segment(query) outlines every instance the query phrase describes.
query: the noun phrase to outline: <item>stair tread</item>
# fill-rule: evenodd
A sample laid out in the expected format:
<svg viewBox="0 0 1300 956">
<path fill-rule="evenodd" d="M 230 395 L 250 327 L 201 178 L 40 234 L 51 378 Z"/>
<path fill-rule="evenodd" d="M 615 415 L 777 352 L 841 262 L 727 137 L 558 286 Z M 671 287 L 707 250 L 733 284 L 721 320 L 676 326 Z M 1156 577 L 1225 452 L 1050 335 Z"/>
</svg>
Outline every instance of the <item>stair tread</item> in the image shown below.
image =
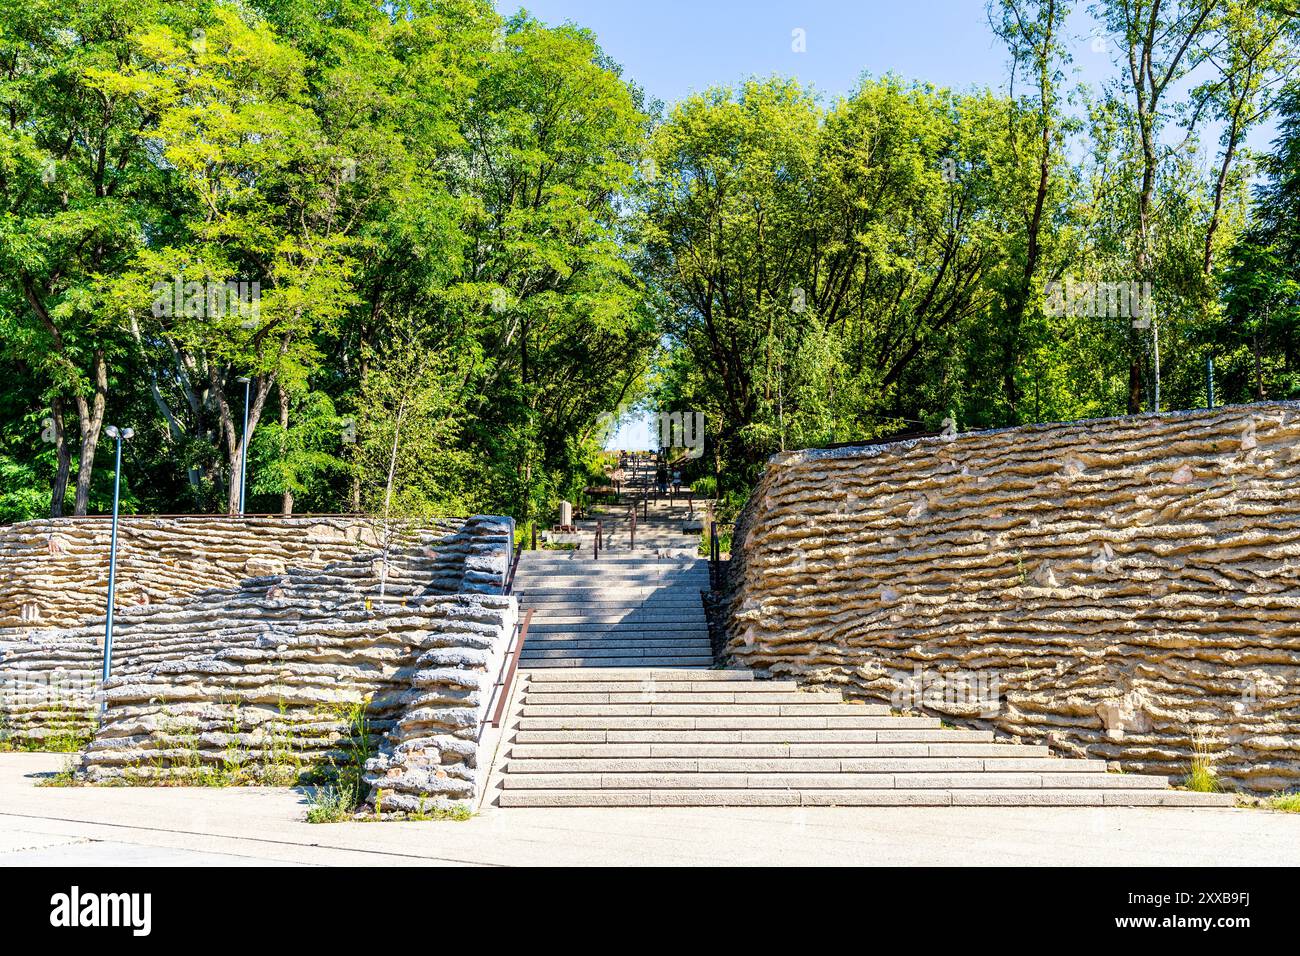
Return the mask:
<svg viewBox="0 0 1300 956">
<path fill-rule="evenodd" d="M 758 758 L 732 757 L 629 757 L 585 758 L 534 756 L 511 756 L 505 767 L 507 773 L 565 774 L 620 773 L 646 774 L 665 773 L 818 774 L 882 773 L 887 774 L 935 773 L 1105 773 L 1105 761 L 1047 757 L 980 757 L 964 758 L 942 757 L 815 757 L 793 756 Z"/>
<path fill-rule="evenodd" d="M 510 745 L 507 756 L 513 759 L 563 759 L 716 758 L 725 757 L 766 759 L 779 758 L 889 758 L 893 757 L 926 758 L 963 757 L 1009 759 L 1028 759 L 1051 756 L 1047 747 L 1000 743 L 940 744 L 916 743 L 894 744 L 857 743 L 791 744 L 779 743 L 608 743 L 551 743 L 515 743 Z"/>
<path fill-rule="evenodd" d="M 1229 807 L 1234 803 L 1230 795 L 1193 793 L 1185 791 L 1127 791 L 1054 790 L 1050 789 L 961 791 L 942 789 L 886 790 L 718 790 L 698 789 L 616 790 L 555 789 L 502 791 L 497 800 L 501 807 L 556 806 L 736 806 L 752 805 L 785 806 L 943 806 L 966 805 L 1011 806 L 1172 806 Z"/>
<path fill-rule="evenodd" d="M 1017 789 L 1165 790 L 1168 782 L 1162 777 L 1151 777 L 1138 781 L 1132 779 L 1135 775 L 1095 773 L 1003 772 L 805 772 L 697 772 L 669 772 L 507 773 L 501 781 L 505 789 L 739 789 L 762 788 L 797 789 Z"/>
</svg>

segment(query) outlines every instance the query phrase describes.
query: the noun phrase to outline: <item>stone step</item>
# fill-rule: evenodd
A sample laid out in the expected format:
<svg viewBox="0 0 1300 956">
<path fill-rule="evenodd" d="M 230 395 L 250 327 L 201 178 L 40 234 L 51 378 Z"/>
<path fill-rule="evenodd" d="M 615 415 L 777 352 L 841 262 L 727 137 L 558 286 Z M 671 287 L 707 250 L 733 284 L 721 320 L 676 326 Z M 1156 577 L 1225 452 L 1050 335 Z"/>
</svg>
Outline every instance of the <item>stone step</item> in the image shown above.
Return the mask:
<svg viewBox="0 0 1300 956">
<path fill-rule="evenodd" d="M 769 716 L 749 716 L 738 713 L 723 715 L 642 715 L 614 716 L 602 715 L 580 716 L 535 716 L 528 714 L 519 718 L 519 730 L 629 730 L 780 730 L 788 732 L 799 730 L 874 730 L 878 733 L 896 732 L 891 722 L 908 718 L 773 715 Z M 939 727 L 938 721 L 930 722 L 924 718 L 914 718 L 918 722 L 905 725 L 907 731 L 934 729 Z"/>
<path fill-rule="evenodd" d="M 689 647 L 693 652 L 711 654 L 711 647 L 707 635 L 666 633 L 655 637 L 642 636 L 630 639 L 616 634 L 603 635 L 578 633 L 538 635 L 536 641 L 531 633 L 524 647 L 524 653 L 541 652 L 569 647 L 604 651 L 604 656 L 635 656 L 632 651 L 657 651 L 677 647 Z M 627 655 L 619 654 L 624 650 L 629 651 Z"/>
<path fill-rule="evenodd" d="M 894 758 L 808 757 L 746 758 L 724 757 L 641 757 L 619 758 L 513 757 L 504 765 L 507 773 L 558 774 L 605 774 L 614 773 L 655 774 L 723 773 L 730 774 L 901 774 L 924 773 L 933 774 L 1106 773 L 1105 761 L 1061 758 L 1015 758 L 898 757 Z"/>
<path fill-rule="evenodd" d="M 677 627 L 702 628 L 709 629 L 704 607 L 682 607 L 680 615 L 670 614 L 639 614 L 635 612 L 625 615 L 610 614 L 588 615 L 571 609 L 558 614 L 551 610 L 544 610 L 533 607 L 533 624 L 528 629 L 529 633 L 561 630 L 567 628 L 578 631 L 611 631 L 617 628 L 636 628 L 647 631 L 666 631 Z"/>
<path fill-rule="evenodd" d="M 692 669 L 707 666 L 713 663 L 712 654 L 675 657 L 671 656 L 615 657 L 602 658 L 598 657 L 554 658 L 545 656 L 530 658 L 526 655 L 521 655 L 521 666 L 580 669 L 625 668 L 640 666 L 648 668 L 675 668 Z"/>
<path fill-rule="evenodd" d="M 562 743 L 510 744 L 508 757 L 521 760 L 544 759 L 693 758 L 723 759 L 728 758 L 925 758 L 934 757 L 1022 759 L 1050 757 L 1050 750 L 1044 746 L 1004 744 L 929 744 L 923 743 L 907 744 L 839 743 L 815 744 L 768 743 L 764 744 L 705 743 L 616 743 L 568 744 Z"/>
<path fill-rule="evenodd" d="M 651 637 L 663 637 L 678 634 L 707 637 L 709 632 L 707 621 L 691 619 L 678 622 L 661 620 L 643 621 L 608 621 L 604 622 L 586 621 L 567 623 L 562 619 L 540 616 L 535 612 L 529 630 L 529 635 L 570 634 L 579 637 L 596 637 L 634 632 Z"/>
<path fill-rule="evenodd" d="M 660 679 L 653 670 L 631 669 L 608 669 L 581 674 L 555 673 L 534 670 L 527 676 L 532 683 L 557 682 L 569 683 L 586 682 L 637 682 Z M 726 681 L 754 681 L 754 671 L 741 669 L 708 668 L 688 671 L 665 671 L 662 679 L 678 682 Z"/>
<path fill-rule="evenodd" d="M 607 646 L 598 641 L 594 642 L 556 642 L 534 646 L 530 641 L 520 658 L 521 663 L 531 662 L 532 666 L 546 666 L 548 661 L 563 658 L 579 657 L 595 661 L 628 660 L 640 661 L 648 657 L 695 657 L 712 660 L 712 652 L 707 642 L 658 642 L 652 645 L 643 644 Z"/>
<path fill-rule="evenodd" d="M 1231 807 L 1234 801 L 1230 795 L 1168 790 L 1137 791 L 1073 789 L 1002 789 L 970 790 L 924 789 L 790 790 L 768 789 L 744 790 L 689 789 L 598 790 L 594 789 L 504 790 L 498 800 L 500 807 L 585 807 L 684 806 L 1095 806 L 1152 806 Z"/>
<path fill-rule="evenodd" d="M 600 580 L 616 583 L 626 581 L 645 581 L 650 583 L 707 581 L 709 572 L 707 567 L 692 568 L 656 567 L 637 567 L 629 565 L 602 564 L 598 562 L 588 565 L 569 562 L 567 566 L 543 569 L 531 567 L 517 569 L 515 581 L 527 580 L 534 584 L 550 581 L 562 582 Z"/>
<path fill-rule="evenodd" d="M 598 637 L 604 635 L 618 636 L 623 639 L 642 636 L 651 639 L 673 636 L 703 636 L 707 641 L 708 629 L 706 623 L 688 622 L 627 622 L 572 624 L 556 623 L 546 619 L 539 621 L 535 616 L 529 630 L 530 640 L 534 635 L 569 634 Z"/>
<path fill-rule="evenodd" d="M 516 586 L 515 591 L 522 591 L 529 601 L 554 602 L 559 601 L 612 604 L 625 603 L 649 604 L 656 607 L 674 603 L 699 604 L 701 588 L 693 584 L 667 584 L 660 588 L 651 586 L 628 587 L 614 586 L 609 587 L 593 586 L 587 580 L 570 587 L 557 586 L 553 580 L 548 580 L 543 587 Z"/>
<path fill-rule="evenodd" d="M 635 578 L 613 577 L 597 574 L 575 574 L 571 577 L 556 575 L 534 576 L 517 575 L 513 583 L 513 590 L 522 592 L 539 591 L 593 593 L 597 590 L 624 591 L 634 589 L 650 589 L 660 594 L 679 592 L 688 593 L 709 589 L 709 580 L 706 574 L 686 576 L 675 575 L 658 578 L 647 576 Z"/>
<path fill-rule="evenodd" d="M 988 789 L 1061 789 L 1126 790 L 1135 789 L 1162 790 L 1168 786 L 1165 777 L 1099 773 L 1012 773 L 990 772 L 958 773 L 716 773 L 667 773 L 531 773 L 507 774 L 501 779 L 504 789 L 845 789 L 934 789 L 957 790 Z"/>
<path fill-rule="evenodd" d="M 692 600 L 678 602 L 671 605 L 660 605 L 653 603 L 626 605 L 604 605 L 595 609 L 580 602 L 537 602 L 533 604 L 535 621 L 559 623 L 567 621 L 584 624 L 621 623 L 626 621 L 652 623 L 701 622 L 707 620 L 702 603 L 695 594 Z M 526 606 L 531 605 L 526 597 L 521 602 Z"/>
<path fill-rule="evenodd" d="M 571 615 L 578 609 L 589 609 L 606 613 L 633 610 L 650 610 L 673 614 L 681 607 L 704 607 L 698 592 L 663 593 L 656 597 L 629 597 L 622 600 L 613 596 L 599 596 L 599 600 L 574 597 L 570 594 L 526 592 L 517 594 L 521 605 L 539 610 L 563 610 Z"/>
<path fill-rule="evenodd" d="M 816 744 L 895 743 L 959 744 L 966 743 L 992 744 L 993 734 L 988 731 L 937 729 L 895 729 L 891 730 L 863 728 L 846 729 L 732 728 L 694 728 L 650 729 L 633 720 L 631 728 L 582 727 L 576 728 L 520 728 L 515 731 L 513 741 L 520 744 L 671 743 L 703 744 L 708 743 Z"/>
<path fill-rule="evenodd" d="M 592 559 L 590 552 L 553 552 L 525 550 L 520 556 L 519 568 L 546 567 L 569 564 L 584 565 L 612 564 L 621 566 L 686 568 L 707 567 L 707 558 L 660 558 L 631 556 L 627 555 L 610 556 L 607 560 L 603 554 L 599 559 Z"/>
<path fill-rule="evenodd" d="M 528 631 L 557 631 L 561 628 L 574 628 L 579 631 L 603 631 L 626 630 L 665 631 L 683 627 L 708 631 L 708 622 L 702 605 L 697 605 L 666 610 L 653 610 L 650 614 L 635 608 L 621 613 L 584 614 L 580 608 L 571 606 L 556 609 L 555 605 L 532 606 L 533 622 Z"/>
<path fill-rule="evenodd" d="M 692 692 L 650 691 L 602 693 L 549 693 L 550 685 L 545 685 L 548 691 L 529 691 L 525 702 L 528 706 L 543 705 L 676 704 L 738 704 L 759 703 L 771 705 L 808 703 L 843 704 L 838 695 L 803 692 L 778 693 L 761 691 L 736 693 L 729 691 L 708 692 L 704 691 Z"/>
<path fill-rule="evenodd" d="M 545 647 L 569 643 L 579 643 L 599 647 L 631 646 L 660 647 L 670 644 L 689 643 L 709 647 L 708 631 L 670 631 L 644 632 L 632 630 L 617 630 L 606 632 L 584 632 L 560 631 L 535 634 L 530 630 L 524 648 L 539 646 Z"/>
<path fill-rule="evenodd" d="M 549 681 L 529 686 L 528 694 L 570 695 L 575 694 L 599 696 L 626 694 L 687 694 L 693 699 L 698 695 L 727 694 L 744 694 L 746 699 L 760 699 L 770 694 L 805 693 L 797 691 L 797 684 L 792 681 L 704 681 L 650 678 L 645 680 L 589 681 Z"/>
<path fill-rule="evenodd" d="M 520 660 L 544 661 L 549 659 L 577 656 L 593 660 L 620 659 L 637 659 L 649 657 L 678 656 L 693 656 L 711 659 L 711 650 L 707 642 L 679 641 L 628 643 L 589 641 L 556 642 L 536 645 L 529 640 L 520 654 Z"/>
<path fill-rule="evenodd" d="M 701 703 L 687 702 L 603 703 L 589 704 L 571 703 L 553 704 L 532 702 L 531 696 L 524 701 L 522 712 L 523 717 L 539 717 L 591 716 L 612 718 L 654 716 L 686 716 L 735 717 L 761 719 L 790 717 L 824 719 L 837 722 L 869 720 L 877 724 L 885 720 L 888 726 L 938 728 L 942 724 L 935 718 L 912 718 L 891 716 L 887 708 L 876 706 L 858 706 L 839 703 L 770 703 L 740 702 Z"/>
<path fill-rule="evenodd" d="M 679 595 L 668 595 L 674 599 L 664 603 L 654 600 L 631 602 L 606 602 L 567 600 L 550 600 L 533 602 L 538 612 L 557 617 L 574 617 L 584 620 L 599 621 L 603 619 L 621 620 L 630 617 L 642 617 L 650 619 L 676 619 L 684 613 L 703 614 L 703 604 L 697 591 L 692 591 Z M 521 602 L 528 606 L 527 591 L 522 591 Z"/>
</svg>

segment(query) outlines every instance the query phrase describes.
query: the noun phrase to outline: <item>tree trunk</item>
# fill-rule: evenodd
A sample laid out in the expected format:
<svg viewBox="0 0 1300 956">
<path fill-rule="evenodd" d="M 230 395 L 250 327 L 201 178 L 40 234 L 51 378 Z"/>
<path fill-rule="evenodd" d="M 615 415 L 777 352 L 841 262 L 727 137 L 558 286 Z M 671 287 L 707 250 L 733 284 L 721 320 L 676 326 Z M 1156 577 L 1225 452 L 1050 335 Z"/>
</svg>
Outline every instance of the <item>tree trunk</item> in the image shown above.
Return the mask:
<svg viewBox="0 0 1300 956">
<path fill-rule="evenodd" d="M 1255 379 L 1255 401 L 1263 401 L 1266 397 L 1262 373 L 1261 353 L 1258 332 L 1252 338 L 1252 345 Z"/>
<path fill-rule="evenodd" d="M 51 417 L 57 464 L 51 492 L 51 518 L 63 517 L 70 470 L 70 450 L 66 438 L 63 414 L 63 396 L 56 396 L 51 403 Z"/>
<path fill-rule="evenodd" d="M 289 418 L 289 396 L 282 385 L 277 386 L 279 406 L 279 422 L 281 433 L 281 453 L 282 461 L 286 453 L 287 433 Z M 294 498 L 293 493 L 288 483 L 288 477 L 283 477 L 285 484 L 282 493 L 281 516 L 289 517 L 293 514 Z"/>
<path fill-rule="evenodd" d="M 1129 373 L 1127 408 L 1129 414 L 1139 414 L 1142 409 L 1142 368 L 1140 358 L 1135 358 L 1130 360 Z"/>
<path fill-rule="evenodd" d="M 229 481 L 227 497 L 227 514 L 236 516 L 239 512 L 239 501 L 243 460 L 243 444 L 245 440 L 250 445 L 270 390 L 276 384 L 275 376 L 259 377 L 254 380 L 250 405 L 248 412 L 246 434 L 241 434 L 243 427 L 242 409 L 238 428 L 222 384 L 221 377 L 213 364 L 209 364 L 209 380 L 218 410 L 220 428 L 226 444 Z"/>
<path fill-rule="evenodd" d="M 352 423 L 354 440 L 351 450 L 351 456 L 354 466 L 350 490 L 351 511 L 356 514 L 361 513 L 362 507 L 360 457 L 360 446 L 355 440 L 357 423 L 354 416 Z M 357 392 L 359 396 L 364 395 L 370 365 L 369 356 L 369 341 L 366 327 L 362 325 L 359 337 L 358 383 Z"/>
<path fill-rule="evenodd" d="M 96 350 L 93 365 L 95 388 L 93 399 L 88 403 L 84 395 L 78 395 L 76 399 L 79 421 L 81 442 L 74 508 L 75 516 L 85 516 L 88 510 L 90 486 L 98 440 L 103 421 L 108 383 L 106 362 L 103 348 Z"/>
<path fill-rule="evenodd" d="M 1020 282 L 1009 303 L 1006 334 L 1002 352 L 1004 398 L 1008 407 L 1008 424 L 1018 424 L 1020 416 L 1020 394 L 1017 378 L 1020 356 L 1020 336 L 1024 318 L 1031 298 L 1041 252 L 1041 237 L 1046 200 L 1049 192 L 1052 157 L 1051 143 L 1052 125 L 1052 77 L 1051 68 L 1058 14 L 1055 2 L 1049 2 L 1045 13 L 1046 21 L 1040 47 L 1034 48 L 1039 98 L 1040 134 L 1038 179 L 1032 209 L 1026 231 L 1026 255 Z"/>
</svg>

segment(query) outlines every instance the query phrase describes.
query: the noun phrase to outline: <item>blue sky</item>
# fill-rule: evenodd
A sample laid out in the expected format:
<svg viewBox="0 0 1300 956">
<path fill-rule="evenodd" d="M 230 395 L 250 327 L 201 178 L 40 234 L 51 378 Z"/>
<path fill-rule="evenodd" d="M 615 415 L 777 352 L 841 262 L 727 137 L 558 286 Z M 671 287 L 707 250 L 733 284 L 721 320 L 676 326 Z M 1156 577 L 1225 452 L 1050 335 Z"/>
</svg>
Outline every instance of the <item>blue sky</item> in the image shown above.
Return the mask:
<svg viewBox="0 0 1300 956">
<path fill-rule="evenodd" d="M 604 49 L 626 67 L 628 75 L 667 104 L 714 84 L 731 83 L 750 75 L 791 74 L 831 96 L 849 92 L 865 70 L 877 76 L 887 72 L 961 89 L 977 86 L 1005 87 L 1007 59 L 1002 45 L 989 28 L 982 0 L 657 0 L 536 0 L 523 6 L 546 23 L 570 21 L 595 31 Z M 1095 83 L 1111 71 L 1109 54 L 1093 52 L 1090 34 L 1094 24 L 1086 12 L 1078 11 L 1072 23 L 1078 80 Z M 807 52 L 792 51 L 792 30 L 805 30 Z M 502 13 L 514 12 L 518 3 L 498 2 Z"/>
<path fill-rule="evenodd" d="M 984 0 L 627 0 L 535 0 L 526 4 L 497 1 L 498 10 L 507 15 L 523 7 L 549 25 L 569 21 L 592 30 L 607 53 L 624 66 L 626 75 L 667 105 L 714 85 L 731 85 L 750 76 L 791 75 L 820 92 L 828 101 L 851 91 L 865 72 L 877 76 L 890 73 L 960 90 L 976 87 L 1006 91 L 1008 59 L 1002 44 L 988 26 Z M 1096 24 L 1080 1 L 1069 24 L 1072 56 L 1070 87 L 1082 83 L 1097 87 L 1118 72 L 1113 44 L 1097 50 Z M 615 438 L 613 447 L 653 447 L 648 421 L 626 422 Z M 1267 127 L 1254 131 L 1247 143 L 1257 149 L 1267 149 L 1274 131 Z M 792 33 L 804 30 L 806 52 L 792 50 Z M 1207 148 L 1216 142 L 1218 132 L 1212 127 L 1201 133 Z"/>
</svg>

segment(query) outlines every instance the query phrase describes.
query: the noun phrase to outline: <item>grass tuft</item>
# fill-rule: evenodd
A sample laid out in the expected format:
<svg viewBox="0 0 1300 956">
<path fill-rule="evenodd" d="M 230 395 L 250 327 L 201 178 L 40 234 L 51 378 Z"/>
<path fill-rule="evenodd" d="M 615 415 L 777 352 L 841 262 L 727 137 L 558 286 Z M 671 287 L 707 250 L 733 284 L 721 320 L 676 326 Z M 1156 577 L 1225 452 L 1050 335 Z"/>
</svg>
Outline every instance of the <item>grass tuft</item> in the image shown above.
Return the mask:
<svg viewBox="0 0 1300 956">
<path fill-rule="evenodd" d="M 1182 783 L 1187 790 L 1204 793 L 1217 793 L 1222 791 L 1222 787 L 1218 780 L 1207 740 L 1199 730 L 1193 738 L 1193 754 L 1189 773 L 1185 776 Z"/>
<path fill-rule="evenodd" d="M 1300 792 L 1291 792 L 1293 793 L 1280 794 L 1269 798 L 1266 804 L 1267 808 L 1283 812 L 1300 813 Z"/>
</svg>

